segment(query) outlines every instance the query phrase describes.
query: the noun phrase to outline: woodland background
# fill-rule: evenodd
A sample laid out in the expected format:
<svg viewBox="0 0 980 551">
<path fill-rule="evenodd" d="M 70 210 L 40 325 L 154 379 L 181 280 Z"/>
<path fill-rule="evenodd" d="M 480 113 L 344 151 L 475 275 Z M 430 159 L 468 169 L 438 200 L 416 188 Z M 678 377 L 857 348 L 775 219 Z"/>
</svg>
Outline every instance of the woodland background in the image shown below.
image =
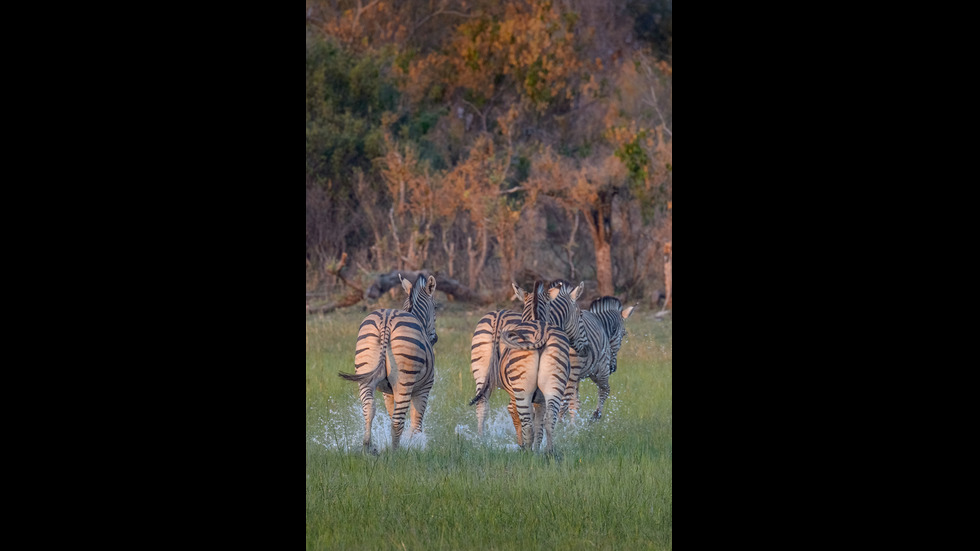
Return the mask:
<svg viewBox="0 0 980 551">
<path fill-rule="evenodd" d="M 308 0 L 306 14 L 306 309 L 355 304 L 380 274 L 424 269 L 455 281 L 466 299 L 485 303 L 505 301 L 512 295 L 511 280 L 526 286 L 536 278 L 587 281 L 587 295 L 610 295 L 660 308 L 669 282 L 672 229 L 672 0 L 476 0 Z"/>
</svg>

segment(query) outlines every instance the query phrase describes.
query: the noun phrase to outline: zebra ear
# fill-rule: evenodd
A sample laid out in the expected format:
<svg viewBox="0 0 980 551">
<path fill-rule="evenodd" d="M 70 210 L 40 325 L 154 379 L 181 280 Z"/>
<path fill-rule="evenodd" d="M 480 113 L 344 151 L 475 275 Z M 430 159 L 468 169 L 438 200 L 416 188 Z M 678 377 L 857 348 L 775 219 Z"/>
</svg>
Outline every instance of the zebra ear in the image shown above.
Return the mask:
<svg viewBox="0 0 980 551">
<path fill-rule="evenodd" d="M 525 298 L 525 294 L 524 290 L 517 285 L 516 282 L 512 282 L 512 287 L 515 293 L 515 298 L 520 301 L 523 302 Z"/>
<path fill-rule="evenodd" d="M 584 282 L 581 282 L 579 286 L 577 287 L 571 292 L 571 296 L 573 300 L 577 301 L 583 292 L 584 290 Z"/>
<path fill-rule="evenodd" d="M 624 320 L 630 317 L 630 316 L 633 312 L 635 308 L 635 306 L 631 306 L 624 309 L 621 314 Z"/>
<path fill-rule="evenodd" d="M 433 295 L 436 288 L 436 281 L 434 276 L 430 275 L 426 281 L 425 289 L 427 293 L 431 296 Z"/>
<path fill-rule="evenodd" d="M 409 280 L 405 279 L 404 280 L 399 272 L 399 278 L 402 286 L 406 292 L 407 293 L 411 294 L 412 285 Z"/>
<path fill-rule="evenodd" d="M 558 295 L 561 289 L 560 287 L 554 287 L 550 289 L 549 289 L 547 293 L 547 297 L 548 296 L 550 300 L 554 300 Z"/>
</svg>

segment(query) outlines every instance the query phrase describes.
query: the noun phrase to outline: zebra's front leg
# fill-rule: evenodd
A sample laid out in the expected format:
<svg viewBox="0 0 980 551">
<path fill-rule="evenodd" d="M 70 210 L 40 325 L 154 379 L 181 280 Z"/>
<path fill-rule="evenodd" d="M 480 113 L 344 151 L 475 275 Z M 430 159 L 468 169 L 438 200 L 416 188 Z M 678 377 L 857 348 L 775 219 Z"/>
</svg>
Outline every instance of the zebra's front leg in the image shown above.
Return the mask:
<svg viewBox="0 0 980 551">
<path fill-rule="evenodd" d="M 603 407 L 606 400 L 610 392 L 610 388 L 608 380 L 610 375 L 606 374 L 601 377 L 593 377 L 592 380 L 598 385 L 598 407 L 592 416 L 592 420 L 597 420 L 601 418 Z"/>
</svg>

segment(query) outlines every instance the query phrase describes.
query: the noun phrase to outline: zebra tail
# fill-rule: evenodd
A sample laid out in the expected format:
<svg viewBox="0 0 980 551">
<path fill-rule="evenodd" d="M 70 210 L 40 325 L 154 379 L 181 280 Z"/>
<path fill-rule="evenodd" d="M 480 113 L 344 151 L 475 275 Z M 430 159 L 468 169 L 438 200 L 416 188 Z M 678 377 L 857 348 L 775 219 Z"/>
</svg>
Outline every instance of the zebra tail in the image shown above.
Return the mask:
<svg viewBox="0 0 980 551">
<path fill-rule="evenodd" d="M 492 393 L 493 389 L 500 384 L 499 370 L 498 345 L 500 337 L 501 324 L 498 317 L 498 322 L 494 324 L 493 333 L 491 339 L 491 357 L 488 366 L 486 377 L 482 388 L 473 398 L 469 403 L 470 407 L 473 405 L 485 396 L 488 400 Z"/>
<path fill-rule="evenodd" d="M 490 392 L 493 392 L 488 390 L 492 385 L 488 384 L 487 380 L 479 392 L 474 397 L 469 403 L 470 406 L 474 405 L 477 402 L 485 395 L 489 398 Z M 487 378 L 489 381 L 489 374 Z"/>
<path fill-rule="evenodd" d="M 377 379 L 379 380 L 385 378 L 386 374 L 385 369 L 385 360 L 387 353 L 387 348 L 390 335 L 388 326 L 386 324 L 381 333 L 381 339 L 380 346 L 381 352 L 379 356 L 378 364 L 373 370 L 360 373 L 350 374 L 338 371 L 338 375 L 342 378 L 359 384 Z"/>
</svg>

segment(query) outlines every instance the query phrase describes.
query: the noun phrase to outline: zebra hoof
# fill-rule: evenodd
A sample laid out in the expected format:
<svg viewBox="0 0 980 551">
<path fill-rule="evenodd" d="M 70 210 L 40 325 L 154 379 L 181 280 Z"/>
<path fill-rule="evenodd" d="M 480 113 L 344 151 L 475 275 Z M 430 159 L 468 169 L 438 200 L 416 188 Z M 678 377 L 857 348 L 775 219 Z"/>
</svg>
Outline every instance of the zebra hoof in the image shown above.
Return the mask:
<svg viewBox="0 0 980 551">
<path fill-rule="evenodd" d="M 595 411 L 591 417 L 592 422 L 593 421 L 596 421 L 600 419 L 601 417 L 601 412 L 597 410 L 598 411 Z"/>
<path fill-rule="evenodd" d="M 364 449 L 364 453 L 376 456 L 380 455 L 379 454 L 378 448 L 365 446 Z"/>
</svg>

